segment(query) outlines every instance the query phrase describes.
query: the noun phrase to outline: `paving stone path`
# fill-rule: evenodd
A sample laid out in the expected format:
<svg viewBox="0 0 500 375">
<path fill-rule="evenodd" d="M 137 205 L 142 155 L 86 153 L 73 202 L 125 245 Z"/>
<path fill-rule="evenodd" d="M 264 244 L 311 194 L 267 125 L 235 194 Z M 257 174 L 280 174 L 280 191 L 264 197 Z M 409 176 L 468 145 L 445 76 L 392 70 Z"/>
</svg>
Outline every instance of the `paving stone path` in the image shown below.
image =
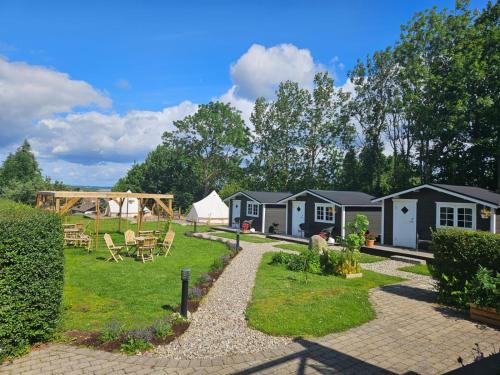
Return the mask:
<svg viewBox="0 0 500 375">
<path fill-rule="evenodd" d="M 458 367 L 457 357 L 462 356 L 466 362 L 472 361 L 472 349 L 476 342 L 487 355 L 500 344 L 500 331 L 467 320 L 463 314 L 434 303 L 435 296 L 429 278 L 408 274 L 409 281 L 370 290 L 370 300 L 377 313 L 377 318 L 361 326 L 342 332 L 328 335 L 318 339 L 300 339 L 286 345 L 256 353 L 228 355 L 212 359 L 174 359 L 140 356 L 133 357 L 58 344 L 53 344 L 33 351 L 28 355 L 0 367 L 0 374 L 217 374 L 259 374 L 263 373 L 292 374 L 307 374 L 311 373 L 326 374 L 371 374 L 375 373 L 402 374 L 410 372 L 421 374 L 439 374 Z M 396 264 L 386 261 L 378 263 L 379 271 L 396 272 Z M 238 257 L 255 248 L 253 244 L 242 243 L 244 250 Z M 376 263 L 368 267 L 375 267 Z"/>
</svg>

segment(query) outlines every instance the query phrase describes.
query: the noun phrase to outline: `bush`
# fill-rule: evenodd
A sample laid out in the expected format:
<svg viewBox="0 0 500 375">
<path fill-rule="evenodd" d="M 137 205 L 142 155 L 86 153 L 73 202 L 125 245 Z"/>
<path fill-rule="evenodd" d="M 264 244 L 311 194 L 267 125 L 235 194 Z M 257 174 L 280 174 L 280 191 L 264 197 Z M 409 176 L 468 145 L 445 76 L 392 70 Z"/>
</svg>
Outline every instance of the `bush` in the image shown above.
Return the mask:
<svg viewBox="0 0 500 375">
<path fill-rule="evenodd" d="M 120 345 L 120 350 L 121 352 L 132 355 L 139 354 L 145 351 L 152 349 L 153 345 L 149 342 L 143 339 L 137 338 L 133 336 L 127 336 L 126 341 Z"/>
<path fill-rule="evenodd" d="M 282 252 L 276 252 L 278 253 L 273 253 L 272 257 L 271 264 L 288 264 L 290 260 L 294 255 L 294 254 Z"/>
<path fill-rule="evenodd" d="M 166 318 L 156 320 L 153 325 L 154 333 L 155 337 L 160 339 L 164 339 L 169 336 L 173 335 L 174 333 L 172 329 L 172 326 L 170 317 L 166 317 Z"/>
<path fill-rule="evenodd" d="M 119 338 L 123 331 L 123 324 L 118 321 L 119 320 L 113 319 L 112 321 L 108 322 L 105 326 L 103 331 L 101 335 L 101 339 L 103 342 L 107 342 L 115 340 Z"/>
<path fill-rule="evenodd" d="M 482 307 L 489 307 L 494 308 L 498 311 L 500 311 L 500 274 L 498 271 L 494 276 L 494 272 L 481 266 L 472 283 L 472 286 L 469 292 L 469 296 L 468 300 L 473 303 Z"/>
<path fill-rule="evenodd" d="M 469 300 L 469 291 L 480 266 L 498 272 L 500 268 L 500 235 L 486 232 L 451 229 L 440 229 L 433 232 L 431 248 L 434 253 L 434 260 L 429 268 L 433 278 L 437 280 L 438 295 L 440 302 L 465 307 Z"/>
<path fill-rule="evenodd" d="M 4 357 L 21 354 L 32 344 L 50 339 L 53 335 L 60 318 L 63 284 L 64 255 L 63 248 L 63 234 L 61 218 L 55 214 L 0 199 L 0 363 Z"/>
<path fill-rule="evenodd" d="M 220 258 L 215 258 L 213 262 L 210 269 L 212 270 L 210 271 L 215 271 L 220 270 L 224 268 L 224 263 L 222 259 Z"/>
</svg>

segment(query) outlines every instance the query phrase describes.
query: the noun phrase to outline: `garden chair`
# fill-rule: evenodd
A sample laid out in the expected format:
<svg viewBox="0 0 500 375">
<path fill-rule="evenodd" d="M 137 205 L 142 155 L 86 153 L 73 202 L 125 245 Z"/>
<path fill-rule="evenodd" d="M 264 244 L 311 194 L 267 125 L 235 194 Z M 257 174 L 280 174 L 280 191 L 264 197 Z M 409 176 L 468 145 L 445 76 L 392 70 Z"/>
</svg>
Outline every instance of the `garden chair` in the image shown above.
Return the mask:
<svg viewBox="0 0 500 375">
<path fill-rule="evenodd" d="M 123 259 L 120 254 L 120 252 L 123 247 L 124 246 L 115 246 L 111 237 L 107 232 L 105 235 L 104 233 L 104 239 L 107 247 L 111 255 L 107 260 L 108 261 L 113 260 L 118 263 L 118 259 L 123 261 Z"/>
<path fill-rule="evenodd" d="M 130 255 L 130 248 L 135 248 L 135 252 L 137 249 L 137 242 L 135 236 L 135 232 L 131 230 L 127 230 L 124 234 L 125 240 L 125 246 L 127 254 L 128 255 Z"/>
<path fill-rule="evenodd" d="M 175 236 L 175 232 L 170 230 L 169 230 L 165 236 L 163 243 L 160 245 L 160 249 L 157 255 L 161 255 L 163 252 L 165 257 L 169 255 L 171 247 L 173 243 Z"/>
<path fill-rule="evenodd" d="M 137 247 L 138 251 L 138 255 L 141 259 L 144 264 L 147 261 L 154 261 L 153 249 L 154 250 L 155 249 L 157 241 L 155 237 L 144 237 L 142 241 L 138 241 Z"/>
</svg>

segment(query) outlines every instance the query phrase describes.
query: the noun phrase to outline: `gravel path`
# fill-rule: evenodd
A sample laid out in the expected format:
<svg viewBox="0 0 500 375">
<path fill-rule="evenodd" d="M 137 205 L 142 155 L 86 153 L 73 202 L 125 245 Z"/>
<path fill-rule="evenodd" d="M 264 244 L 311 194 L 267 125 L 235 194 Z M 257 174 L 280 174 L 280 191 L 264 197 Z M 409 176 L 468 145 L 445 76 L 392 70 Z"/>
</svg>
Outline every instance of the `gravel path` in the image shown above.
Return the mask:
<svg viewBox="0 0 500 375">
<path fill-rule="evenodd" d="M 278 250 L 272 247 L 279 242 L 255 244 L 241 241 L 243 249 L 230 263 L 208 293 L 203 299 L 198 309 L 191 317 L 191 323 L 188 329 L 180 338 L 165 346 L 159 346 L 154 353 L 158 356 L 177 359 L 205 359 L 234 354 L 244 354 L 260 352 L 279 347 L 289 344 L 293 339 L 286 337 L 272 337 L 248 327 L 245 317 L 245 311 L 251 298 L 257 270 L 263 253 Z"/>
</svg>

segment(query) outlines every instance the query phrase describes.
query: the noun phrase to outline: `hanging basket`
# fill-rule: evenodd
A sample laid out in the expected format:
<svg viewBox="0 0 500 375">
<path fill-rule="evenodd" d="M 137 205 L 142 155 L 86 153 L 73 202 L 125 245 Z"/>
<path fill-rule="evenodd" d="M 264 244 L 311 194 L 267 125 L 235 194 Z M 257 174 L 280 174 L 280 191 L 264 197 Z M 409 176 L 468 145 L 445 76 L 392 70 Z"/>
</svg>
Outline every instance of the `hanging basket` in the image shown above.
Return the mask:
<svg viewBox="0 0 500 375">
<path fill-rule="evenodd" d="M 491 217 L 491 211 L 489 209 L 485 208 L 483 208 L 480 212 L 481 218 L 483 219 L 487 219 Z"/>
</svg>

